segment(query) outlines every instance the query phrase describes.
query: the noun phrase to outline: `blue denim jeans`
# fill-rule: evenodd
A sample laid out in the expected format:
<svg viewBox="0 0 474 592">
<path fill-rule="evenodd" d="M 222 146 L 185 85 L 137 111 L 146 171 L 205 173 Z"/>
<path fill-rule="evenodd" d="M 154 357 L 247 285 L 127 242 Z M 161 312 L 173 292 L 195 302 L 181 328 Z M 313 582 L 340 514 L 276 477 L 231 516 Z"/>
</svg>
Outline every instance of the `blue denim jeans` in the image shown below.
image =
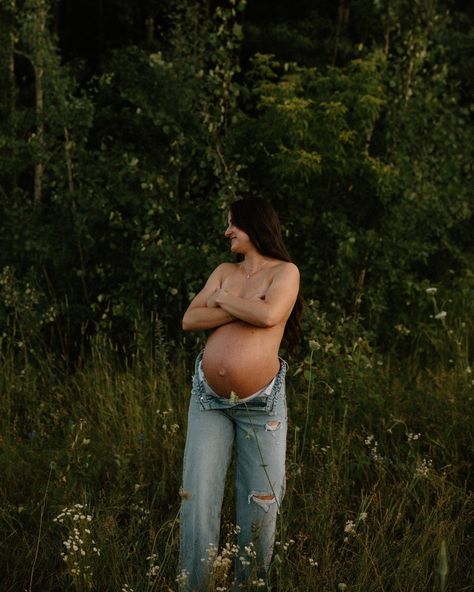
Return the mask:
<svg viewBox="0 0 474 592">
<path fill-rule="evenodd" d="M 199 376 L 198 370 L 202 355 L 201 351 L 196 360 L 188 418 L 188 429 L 184 456 L 183 481 L 181 493 L 179 581 L 181 591 L 206 591 L 212 569 L 213 555 L 218 549 L 222 506 L 226 474 L 230 463 L 234 446 L 236 450 L 236 466 L 235 473 L 237 542 L 239 550 L 235 558 L 235 583 L 245 582 L 251 574 L 263 577 L 268 569 L 273 551 L 277 514 L 285 492 L 285 466 L 287 419 L 285 388 L 286 361 L 280 360 L 280 368 L 272 387 L 247 402 L 219 397 Z"/>
</svg>

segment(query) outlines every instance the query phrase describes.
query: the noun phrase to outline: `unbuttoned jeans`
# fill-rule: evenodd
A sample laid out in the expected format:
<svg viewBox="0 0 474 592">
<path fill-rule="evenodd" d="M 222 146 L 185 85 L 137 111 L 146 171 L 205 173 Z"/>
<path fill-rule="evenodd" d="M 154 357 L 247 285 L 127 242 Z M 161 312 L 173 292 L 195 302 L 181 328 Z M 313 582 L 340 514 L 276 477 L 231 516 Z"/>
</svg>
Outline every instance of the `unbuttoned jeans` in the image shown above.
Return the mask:
<svg viewBox="0 0 474 592">
<path fill-rule="evenodd" d="M 206 591 L 212 568 L 213 554 L 218 550 L 221 514 L 226 474 L 231 460 L 234 443 L 236 451 L 236 468 L 235 472 L 237 543 L 240 550 L 235 559 L 235 580 L 237 584 L 246 581 L 256 565 L 258 578 L 266 575 L 271 559 L 274 543 L 277 514 L 285 492 L 285 466 L 287 419 L 285 388 L 286 361 L 280 359 L 280 369 L 271 390 L 246 402 L 224 398 L 214 393 L 206 383 L 199 379 L 198 369 L 202 356 L 202 352 L 197 356 L 188 416 L 188 429 L 184 456 L 183 481 L 181 493 L 179 581 L 181 591 Z M 249 562 L 249 552 L 255 556 Z"/>
</svg>

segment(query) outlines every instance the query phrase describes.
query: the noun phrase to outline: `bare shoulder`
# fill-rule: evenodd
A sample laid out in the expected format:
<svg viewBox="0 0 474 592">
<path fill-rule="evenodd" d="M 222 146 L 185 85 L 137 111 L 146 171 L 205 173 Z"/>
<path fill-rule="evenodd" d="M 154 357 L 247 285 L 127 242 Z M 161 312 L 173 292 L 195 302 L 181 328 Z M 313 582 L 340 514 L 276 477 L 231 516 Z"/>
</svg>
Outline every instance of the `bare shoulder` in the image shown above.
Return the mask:
<svg viewBox="0 0 474 592">
<path fill-rule="evenodd" d="M 295 264 L 291 262 L 282 261 L 275 266 L 275 272 L 274 279 L 280 279 L 290 281 L 299 281 L 300 273 L 298 268 Z"/>
<path fill-rule="evenodd" d="M 297 292 L 299 290 L 300 280 L 300 275 L 298 267 L 294 263 L 290 262 L 281 261 L 273 267 L 273 274 L 270 282 L 269 291 L 279 290 L 283 290 L 289 293 Z"/>
<path fill-rule="evenodd" d="M 225 262 L 218 265 L 213 271 L 209 277 L 208 282 L 221 281 L 227 277 L 231 274 L 235 272 L 236 264 L 228 262 Z"/>
<path fill-rule="evenodd" d="M 220 277 L 224 277 L 232 273 L 234 273 L 238 266 L 236 263 L 227 262 L 223 262 L 217 266 L 213 272 L 213 274 L 217 275 Z"/>
<path fill-rule="evenodd" d="M 219 264 L 217 268 L 215 268 L 223 271 L 223 272 L 236 270 L 234 269 L 239 266 L 238 265 L 238 264 L 230 262 L 224 262 L 220 264 Z"/>
</svg>

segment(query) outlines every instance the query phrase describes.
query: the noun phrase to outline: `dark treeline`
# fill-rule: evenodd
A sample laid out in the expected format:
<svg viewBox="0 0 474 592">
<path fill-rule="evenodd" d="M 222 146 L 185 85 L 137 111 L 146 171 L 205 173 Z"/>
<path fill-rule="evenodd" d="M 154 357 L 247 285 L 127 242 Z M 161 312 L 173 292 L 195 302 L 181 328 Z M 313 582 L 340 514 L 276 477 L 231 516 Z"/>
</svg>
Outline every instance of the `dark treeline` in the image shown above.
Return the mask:
<svg viewBox="0 0 474 592">
<path fill-rule="evenodd" d="M 303 291 L 308 302 L 306 336 L 316 333 L 315 311 L 352 319 L 356 332 L 366 332 L 380 347 L 427 351 L 433 317 L 447 310 L 446 323 L 472 318 L 473 286 L 473 103 L 474 57 L 473 11 L 469 3 L 434 0 L 257 1 L 106 1 L 0 0 L 0 319 L 4 339 L 26 354 L 40 343 L 66 354 L 77 352 L 84 336 L 103 331 L 124 345 L 134 336 L 147 335 L 156 318 L 170 340 L 181 340 L 180 319 L 184 307 L 228 248 L 222 236 L 227 204 L 240 196 L 257 195 L 270 199 L 281 214 L 290 251 L 302 270 Z M 437 287 L 436 299 L 425 292 Z"/>
</svg>

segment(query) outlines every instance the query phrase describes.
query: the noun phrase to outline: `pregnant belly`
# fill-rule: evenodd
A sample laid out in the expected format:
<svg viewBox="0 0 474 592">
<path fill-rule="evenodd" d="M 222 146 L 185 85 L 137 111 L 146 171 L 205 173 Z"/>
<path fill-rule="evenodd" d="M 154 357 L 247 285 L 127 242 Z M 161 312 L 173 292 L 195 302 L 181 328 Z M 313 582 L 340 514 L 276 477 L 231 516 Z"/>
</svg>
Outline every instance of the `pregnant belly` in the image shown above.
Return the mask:
<svg viewBox="0 0 474 592">
<path fill-rule="evenodd" d="M 245 397 L 254 393 L 268 384 L 278 372 L 280 365 L 278 357 L 278 351 L 282 335 L 282 329 L 277 327 L 267 328 L 260 328 L 243 323 L 233 322 L 216 329 L 208 339 L 204 352 L 202 365 L 206 379 L 213 390 L 221 396 L 228 397 L 232 391 L 240 397 Z"/>
</svg>

